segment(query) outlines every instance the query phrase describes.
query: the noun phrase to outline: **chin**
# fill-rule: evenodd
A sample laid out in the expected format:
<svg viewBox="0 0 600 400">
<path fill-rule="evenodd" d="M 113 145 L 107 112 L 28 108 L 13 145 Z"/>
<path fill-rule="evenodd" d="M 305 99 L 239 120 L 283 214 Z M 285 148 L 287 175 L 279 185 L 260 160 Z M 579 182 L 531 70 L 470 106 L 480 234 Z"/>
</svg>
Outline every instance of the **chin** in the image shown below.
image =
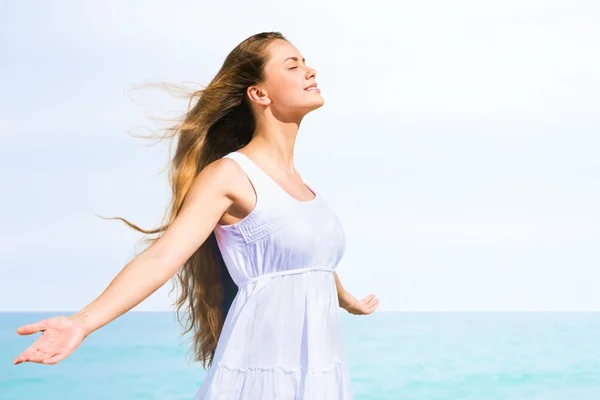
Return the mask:
<svg viewBox="0 0 600 400">
<path fill-rule="evenodd" d="M 310 101 L 303 102 L 303 104 L 299 104 L 293 108 L 301 115 L 305 115 L 317 109 L 318 109 L 324 105 L 324 100 L 322 97 L 318 99 L 313 99 Z"/>
<path fill-rule="evenodd" d="M 310 108 L 311 111 L 319 108 L 323 106 L 325 102 L 324 98 L 320 96 L 318 100 L 311 101 L 307 108 Z"/>
</svg>

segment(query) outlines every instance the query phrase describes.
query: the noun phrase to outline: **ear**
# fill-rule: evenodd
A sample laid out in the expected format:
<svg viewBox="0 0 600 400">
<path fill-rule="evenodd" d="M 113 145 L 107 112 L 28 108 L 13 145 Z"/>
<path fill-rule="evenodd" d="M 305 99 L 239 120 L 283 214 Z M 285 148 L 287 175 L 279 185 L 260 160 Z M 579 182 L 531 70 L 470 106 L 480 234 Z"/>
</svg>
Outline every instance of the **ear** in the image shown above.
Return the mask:
<svg viewBox="0 0 600 400">
<path fill-rule="evenodd" d="M 247 90 L 248 97 L 251 101 L 261 105 L 266 106 L 270 104 L 271 100 L 263 87 L 255 86 L 250 86 Z"/>
</svg>

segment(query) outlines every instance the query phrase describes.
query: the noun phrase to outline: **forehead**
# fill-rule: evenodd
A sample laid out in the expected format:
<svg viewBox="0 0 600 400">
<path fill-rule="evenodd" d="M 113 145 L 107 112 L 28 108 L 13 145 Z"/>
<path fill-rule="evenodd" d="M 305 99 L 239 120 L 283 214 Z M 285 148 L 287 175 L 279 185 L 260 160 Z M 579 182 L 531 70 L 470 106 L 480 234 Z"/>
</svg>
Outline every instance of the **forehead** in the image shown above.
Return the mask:
<svg viewBox="0 0 600 400">
<path fill-rule="evenodd" d="M 300 52 L 295 46 L 288 42 L 280 39 L 276 39 L 268 45 L 268 50 L 270 58 L 269 61 L 271 63 L 283 63 L 287 58 L 292 57 L 297 57 L 300 61 L 303 58 Z"/>
</svg>

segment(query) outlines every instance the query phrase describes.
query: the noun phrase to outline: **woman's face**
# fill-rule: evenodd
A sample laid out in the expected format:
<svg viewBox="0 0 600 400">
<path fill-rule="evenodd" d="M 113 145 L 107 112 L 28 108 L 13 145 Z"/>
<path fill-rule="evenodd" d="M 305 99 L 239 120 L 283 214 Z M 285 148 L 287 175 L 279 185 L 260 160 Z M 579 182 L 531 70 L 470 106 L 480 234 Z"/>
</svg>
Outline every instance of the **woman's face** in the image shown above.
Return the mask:
<svg viewBox="0 0 600 400">
<path fill-rule="evenodd" d="M 316 86 L 316 71 L 305 64 L 303 57 L 295 46 L 284 40 L 276 39 L 267 46 L 270 57 L 265 66 L 265 81 L 260 85 L 256 85 L 262 90 L 253 92 L 253 99 L 261 99 L 258 103 L 270 106 L 275 115 L 292 117 L 301 117 L 311 111 L 320 107 L 324 104 L 324 99 Z"/>
</svg>

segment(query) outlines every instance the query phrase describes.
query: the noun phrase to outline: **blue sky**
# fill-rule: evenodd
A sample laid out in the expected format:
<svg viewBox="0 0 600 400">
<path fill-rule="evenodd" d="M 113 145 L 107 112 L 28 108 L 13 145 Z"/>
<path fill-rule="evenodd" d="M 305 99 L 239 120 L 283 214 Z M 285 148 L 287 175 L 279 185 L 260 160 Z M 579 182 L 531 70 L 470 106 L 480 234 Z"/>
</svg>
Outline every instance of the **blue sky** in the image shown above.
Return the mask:
<svg viewBox="0 0 600 400">
<path fill-rule="evenodd" d="M 381 298 L 381 311 L 600 311 L 600 253 L 600 58 L 596 38 L 600 36 L 600 6 L 591 1 L 418 2 L 374 3 L 331 1 L 304 5 L 278 2 L 222 3 L 137 1 L 3 2 L 0 9 L 0 179 L 0 310 L 77 310 L 93 300 L 131 258 L 139 235 L 118 222 L 101 220 L 91 213 L 124 216 L 148 228 L 158 223 L 168 203 L 169 188 L 162 169 L 167 161 L 167 149 L 127 135 L 131 129 L 160 127 L 150 118 L 178 115 L 186 105 L 159 90 L 127 92 L 133 86 L 155 81 L 208 83 L 230 50 L 240 41 L 257 32 L 278 30 L 288 37 L 318 71 L 317 81 L 327 104 L 303 120 L 296 151 L 296 167 L 338 213 L 347 232 L 347 251 L 338 271 L 345 286 L 358 298 L 373 292 Z M 168 310 L 168 284 L 135 308 L 139 310 Z"/>
</svg>

